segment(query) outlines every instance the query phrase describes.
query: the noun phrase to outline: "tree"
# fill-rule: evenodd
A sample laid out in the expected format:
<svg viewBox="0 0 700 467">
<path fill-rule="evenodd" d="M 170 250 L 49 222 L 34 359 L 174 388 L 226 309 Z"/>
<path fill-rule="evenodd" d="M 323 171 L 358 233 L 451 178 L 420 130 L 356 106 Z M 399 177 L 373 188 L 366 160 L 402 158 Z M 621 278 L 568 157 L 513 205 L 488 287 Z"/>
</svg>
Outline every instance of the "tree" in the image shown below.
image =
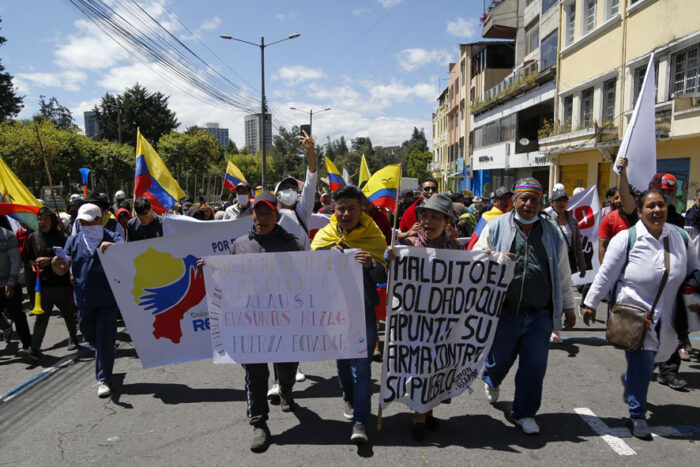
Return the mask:
<svg viewBox="0 0 700 467">
<path fill-rule="evenodd" d="M 4 67 L 0 62 L 0 122 L 10 117 L 13 117 L 18 114 L 23 107 L 23 96 L 17 96 L 12 82 L 13 76 L 6 72 Z M 6 38 L 1 36 L 0 37 L 0 46 L 6 42 Z"/>
<path fill-rule="evenodd" d="M 77 131 L 78 127 L 73 122 L 74 120 L 69 109 L 59 104 L 56 97 L 52 97 L 47 103 L 44 96 L 40 95 L 40 108 L 37 116 L 47 120 L 53 121 L 58 129 L 63 130 Z"/>
<path fill-rule="evenodd" d="M 226 145 L 224 150 L 225 154 L 230 155 L 239 154 L 240 152 L 236 144 L 233 140 L 229 139 Z"/>
<path fill-rule="evenodd" d="M 432 175 L 427 169 L 427 165 L 432 161 L 432 154 L 429 152 L 423 152 L 415 150 L 408 155 L 408 166 L 406 172 L 409 177 L 414 177 L 420 180 Z"/>
<path fill-rule="evenodd" d="M 161 137 L 158 143 L 158 150 L 159 154 L 174 177 L 181 180 L 185 177 L 199 177 L 210 174 L 211 165 L 219 161 L 220 157 L 218 140 L 204 129 L 199 129 L 189 133 L 172 132 Z"/>
<path fill-rule="evenodd" d="M 141 134 L 150 141 L 159 141 L 161 137 L 175 130 L 179 125 L 175 115 L 168 107 L 168 97 L 158 92 L 152 93 L 137 83 L 134 87 L 126 89 L 123 94 L 115 96 L 107 93 L 95 107 L 96 117 L 100 129 L 99 138 L 111 141 L 130 144 L 135 146 L 137 128 L 140 128 Z"/>
</svg>

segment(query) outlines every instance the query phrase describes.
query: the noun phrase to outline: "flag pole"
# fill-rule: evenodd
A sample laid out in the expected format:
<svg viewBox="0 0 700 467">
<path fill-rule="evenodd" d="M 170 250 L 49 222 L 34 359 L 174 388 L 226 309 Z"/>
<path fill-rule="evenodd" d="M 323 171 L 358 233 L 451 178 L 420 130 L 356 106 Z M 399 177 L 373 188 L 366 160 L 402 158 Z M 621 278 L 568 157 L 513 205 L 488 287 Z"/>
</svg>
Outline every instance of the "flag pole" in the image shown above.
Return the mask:
<svg viewBox="0 0 700 467">
<path fill-rule="evenodd" d="M 37 135 L 38 142 L 40 147 L 40 150 L 49 182 L 52 199 L 54 204 L 54 208 L 56 212 L 56 215 L 58 215 L 59 211 L 53 187 L 52 178 L 49 169 L 46 157 L 44 151 L 43 146 L 40 135 L 39 128 L 37 121 L 34 121 Z"/>
<path fill-rule="evenodd" d="M 381 432 L 382 426 L 382 417 L 381 394 L 381 386 L 384 380 L 387 369 L 387 364 L 388 360 L 386 357 L 387 353 L 388 335 L 388 324 L 390 321 L 389 316 L 392 309 L 392 299 L 393 295 L 392 286 L 391 267 L 387 264 L 388 271 L 387 276 L 386 314 L 385 321 L 385 334 L 382 358 L 382 373 L 380 383 L 377 420 L 376 430 Z M 398 213 L 398 208 L 401 189 L 402 171 L 402 164 L 399 162 L 399 169 L 396 198 L 395 202 L 393 223 L 390 247 L 393 250 L 396 240 L 396 232 Z"/>
<path fill-rule="evenodd" d="M 136 179 L 134 179 L 133 189 L 132 194 L 132 205 L 131 216 L 134 217 L 135 215 L 135 206 L 136 192 L 135 194 L 136 186 L 135 188 L 136 183 Z M 137 132 L 136 153 L 137 151 L 135 158 L 139 157 L 138 156 L 138 146 L 140 134 L 140 127 L 137 127 Z M 136 165 L 135 167 L 135 172 L 136 170 Z"/>
</svg>

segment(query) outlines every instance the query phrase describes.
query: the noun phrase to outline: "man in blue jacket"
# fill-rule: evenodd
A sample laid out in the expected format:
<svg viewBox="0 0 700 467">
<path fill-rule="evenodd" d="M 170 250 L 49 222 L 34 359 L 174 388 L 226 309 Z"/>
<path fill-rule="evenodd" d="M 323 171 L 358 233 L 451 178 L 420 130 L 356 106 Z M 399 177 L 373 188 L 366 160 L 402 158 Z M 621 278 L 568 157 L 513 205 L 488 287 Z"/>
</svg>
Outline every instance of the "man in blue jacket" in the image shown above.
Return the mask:
<svg viewBox="0 0 700 467">
<path fill-rule="evenodd" d="M 514 210 L 492 220 L 486 225 L 473 249 L 505 253 L 515 261 L 515 273 L 507 291 L 493 343 L 487 359 L 482 377 L 485 382 L 486 395 L 491 403 L 497 402 L 501 383 L 518 357 L 518 370 L 515 377 L 515 392 L 511 416 L 515 423 L 528 435 L 539 434 L 539 427 L 533 418 L 540 406 L 549 348 L 549 340 L 553 327 L 554 320 L 561 320 L 564 313 L 564 324 L 567 329 L 573 327 L 575 323 L 573 290 L 566 243 L 558 229 L 540 216 L 543 192 L 540 183 L 533 178 L 526 178 L 517 181 L 514 188 Z"/>
<path fill-rule="evenodd" d="M 80 231 L 67 240 L 65 247 L 66 258 L 55 256 L 52 260 L 52 267 L 57 274 L 64 275 L 70 270 L 72 275 L 80 329 L 83 335 L 95 349 L 97 388 L 98 397 L 109 397 L 111 393 L 111 379 L 115 356 L 117 305 L 96 249 L 101 248 L 103 252 L 112 244 L 124 242 L 120 236 L 104 228 L 102 224 L 102 211 L 100 207 L 91 203 L 81 205 L 76 219 L 80 224 Z"/>
</svg>

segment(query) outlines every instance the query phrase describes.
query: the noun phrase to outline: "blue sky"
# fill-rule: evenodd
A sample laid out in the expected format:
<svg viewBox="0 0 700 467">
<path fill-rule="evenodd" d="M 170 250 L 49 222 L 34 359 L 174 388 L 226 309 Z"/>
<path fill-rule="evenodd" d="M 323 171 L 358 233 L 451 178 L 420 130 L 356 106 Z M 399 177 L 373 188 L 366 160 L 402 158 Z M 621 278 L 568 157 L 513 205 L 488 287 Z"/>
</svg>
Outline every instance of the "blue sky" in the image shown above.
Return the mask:
<svg viewBox="0 0 700 467">
<path fill-rule="evenodd" d="M 137 0 L 139 4 L 209 64 L 254 97 L 260 95 L 260 53 L 257 47 L 218 38 L 222 33 L 257 43 L 263 35 L 267 43 L 297 32 L 302 36 L 265 49 L 266 94 L 276 120 L 285 127 L 307 122 L 309 115 L 289 110 L 290 106 L 308 110 L 333 109 L 314 117 L 314 135 L 319 141 L 344 135 L 348 141 L 356 136 L 370 136 L 375 145 L 399 144 L 410 136 L 413 126 L 425 128 L 426 136 L 431 139 L 431 112 L 435 110 L 439 81 L 444 88 L 449 62 L 457 59 L 460 43 L 479 40 L 482 1 L 408 0 L 309 1 Z M 8 38 L 0 53 L 5 69 L 14 76 L 19 93 L 25 96 L 25 107 L 19 118 L 27 118 L 37 112 L 39 95 L 53 96 L 72 111 L 78 125 L 83 126 L 83 111 L 90 110 L 105 92 L 118 93 L 137 83 L 170 96 L 170 105 L 181 123 L 180 131 L 191 125 L 214 121 L 230 129 L 230 137 L 242 148 L 244 111 L 217 102 L 183 85 L 169 82 L 136 59 L 86 19 L 65 0 L 11 0 L 0 5 L 0 34 Z M 198 41 L 180 23 L 197 36 Z"/>
</svg>

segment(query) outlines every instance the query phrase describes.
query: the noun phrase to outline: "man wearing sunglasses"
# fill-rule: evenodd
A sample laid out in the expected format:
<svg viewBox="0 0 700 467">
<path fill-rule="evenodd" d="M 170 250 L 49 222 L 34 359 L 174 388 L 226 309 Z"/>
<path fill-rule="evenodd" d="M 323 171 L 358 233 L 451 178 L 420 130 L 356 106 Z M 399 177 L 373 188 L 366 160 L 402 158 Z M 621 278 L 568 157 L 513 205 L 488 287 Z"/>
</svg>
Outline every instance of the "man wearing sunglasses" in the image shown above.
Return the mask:
<svg viewBox="0 0 700 467">
<path fill-rule="evenodd" d="M 423 205 L 423 203 L 438 191 L 437 183 L 433 177 L 427 177 L 421 181 L 421 196 L 410 206 L 406 210 L 403 214 L 399 227 L 401 232 L 397 238 L 403 238 L 407 236 L 412 232 L 420 229 L 420 225 L 417 220 L 416 211 L 416 207 Z"/>
</svg>

